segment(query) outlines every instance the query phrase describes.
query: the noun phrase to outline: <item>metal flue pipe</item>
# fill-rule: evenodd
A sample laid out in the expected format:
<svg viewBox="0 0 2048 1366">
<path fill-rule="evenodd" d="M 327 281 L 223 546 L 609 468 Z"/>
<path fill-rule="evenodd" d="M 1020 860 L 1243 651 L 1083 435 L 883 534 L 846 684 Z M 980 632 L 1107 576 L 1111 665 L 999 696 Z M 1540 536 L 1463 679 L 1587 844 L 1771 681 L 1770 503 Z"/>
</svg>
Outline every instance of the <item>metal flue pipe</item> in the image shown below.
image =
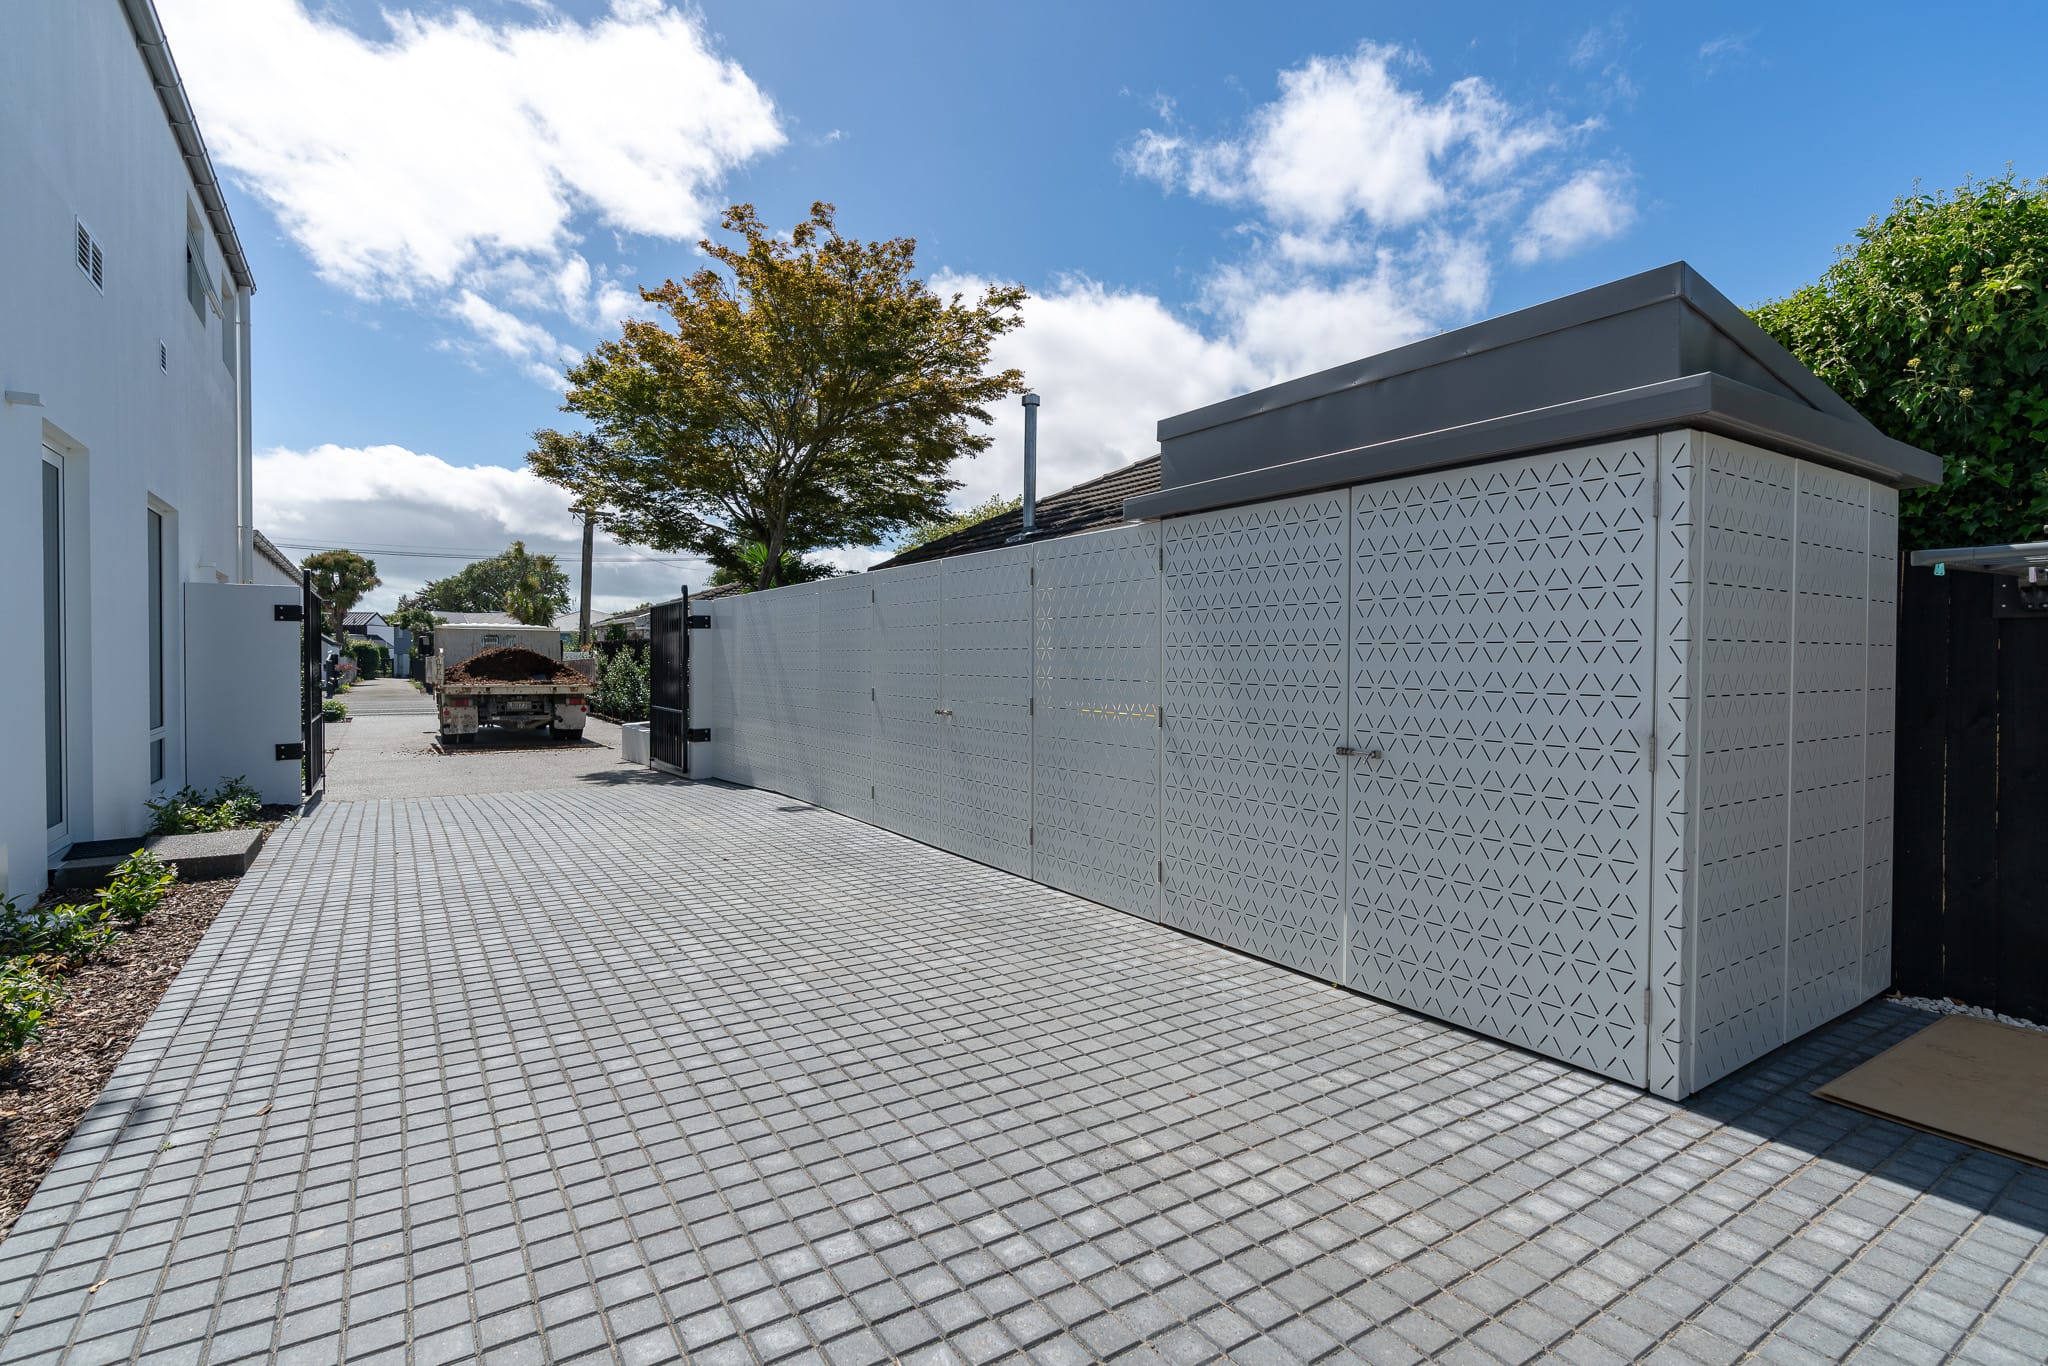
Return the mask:
<svg viewBox="0 0 2048 1366">
<path fill-rule="evenodd" d="M 1038 410 L 1041 398 L 1034 392 L 1026 392 L 1021 399 L 1024 410 L 1023 484 L 1021 537 L 1030 537 L 1035 531 L 1037 430 Z"/>
</svg>

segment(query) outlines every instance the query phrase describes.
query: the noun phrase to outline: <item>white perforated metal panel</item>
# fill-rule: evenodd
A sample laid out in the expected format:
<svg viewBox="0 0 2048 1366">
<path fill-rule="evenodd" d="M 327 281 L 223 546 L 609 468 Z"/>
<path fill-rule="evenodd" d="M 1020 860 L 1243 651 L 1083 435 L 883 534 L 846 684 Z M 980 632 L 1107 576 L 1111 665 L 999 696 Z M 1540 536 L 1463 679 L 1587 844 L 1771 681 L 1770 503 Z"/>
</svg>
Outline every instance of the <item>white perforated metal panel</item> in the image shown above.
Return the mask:
<svg viewBox="0 0 2048 1366">
<path fill-rule="evenodd" d="M 875 595 L 871 610 L 875 633 L 870 657 L 872 684 L 875 690 L 874 787 L 876 824 L 913 838 L 945 848 L 945 807 L 951 782 L 950 736 L 942 718 L 940 564 L 930 562 L 866 576 Z"/>
<path fill-rule="evenodd" d="M 1867 568 L 1867 674 L 1863 856 L 1862 997 L 1885 990 L 1892 982 L 1892 843 L 1893 839 L 1898 563 L 1898 491 L 1874 485 L 1870 488 L 1869 557 Z"/>
<path fill-rule="evenodd" d="M 1790 1039 L 1861 1001 L 1864 846 L 1864 787 L 1868 610 L 1868 480 L 1797 461 L 1796 484 L 1791 740 L 1786 942 L 1787 982 L 1781 1038 Z"/>
<path fill-rule="evenodd" d="M 941 560 L 941 726 L 946 754 L 945 800 L 939 812 L 944 831 L 935 844 L 992 866 L 1027 875 L 1031 872 L 1032 646 L 1032 548 L 1018 547 Z"/>
<path fill-rule="evenodd" d="M 1147 918 L 1157 917 L 1159 844 L 1159 528 L 1145 525 L 1061 538 L 1037 546 L 1035 574 L 1036 654 L 1034 756 L 1035 865 L 1037 880 Z"/>
<path fill-rule="evenodd" d="M 870 598 L 874 590 L 862 575 L 824 580 L 817 585 L 817 732 L 807 741 L 816 777 L 817 803 L 866 821 L 874 817 L 871 795 L 876 706 L 871 697 L 871 649 L 874 633 Z"/>
<path fill-rule="evenodd" d="M 746 613 L 749 668 L 742 703 L 743 743 L 764 758 L 756 784 L 808 802 L 819 798 L 815 752 L 810 740 L 817 732 L 817 585 L 808 583 L 748 596 Z"/>
<path fill-rule="evenodd" d="M 1676 1098 L 1690 1093 L 1691 1053 L 1688 1033 L 1693 981 L 1692 873 L 1696 841 L 1692 817 L 1697 805 L 1696 732 L 1699 651 L 1694 647 L 1699 608 L 1694 596 L 1696 522 L 1693 489 L 1695 442 L 1690 433 L 1662 433 L 1657 439 L 1661 478 L 1657 527 L 1658 594 L 1653 609 L 1658 645 L 1655 664 L 1656 738 L 1650 896 L 1651 944 L 1649 980 L 1650 1032 L 1646 1085 L 1660 1095 Z"/>
<path fill-rule="evenodd" d="M 1488 464 L 1474 469 L 1369 484 L 1354 490 L 1352 540 L 1352 734 L 1367 755 L 1353 762 L 1350 829 L 1351 985 L 1376 995 L 1628 1081 L 1644 1081 L 1649 919 L 1654 546 L 1651 525 L 1654 440 Z"/>
<path fill-rule="evenodd" d="M 1700 618 L 1700 668 L 1696 898 L 1697 974 L 1694 1035 L 1697 1082 L 1724 1074 L 1780 1042 L 1783 1026 L 1794 533 L 1794 461 L 1782 455 L 1707 437 L 1694 472 L 1700 516 L 1695 606 Z"/>
<path fill-rule="evenodd" d="M 1343 974 L 1346 761 L 1334 753 L 1347 740 L 1349 495 L 1338 492 L 1170 520 L 1164 524 L 1163 650 L 1164 734 L 1162 810 L 1165 871 L 1161 916 L 1165 922 L 1332 981 Z"/>
</svg>

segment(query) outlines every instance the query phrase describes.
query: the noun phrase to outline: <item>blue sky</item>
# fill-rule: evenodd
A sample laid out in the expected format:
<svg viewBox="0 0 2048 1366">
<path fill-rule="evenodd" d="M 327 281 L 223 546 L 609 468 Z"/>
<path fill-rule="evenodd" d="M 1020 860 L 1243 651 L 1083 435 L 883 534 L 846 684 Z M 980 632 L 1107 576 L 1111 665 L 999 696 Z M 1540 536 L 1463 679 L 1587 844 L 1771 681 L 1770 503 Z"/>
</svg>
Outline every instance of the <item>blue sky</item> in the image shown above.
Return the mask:
<svg viewBox="0 0 2048 1366">
<path fill-rule="evenodd" d="M 958 282 L 1020 281 L 1036 296 L 1006 354 L 1044 394 L 1045 486 L 1056 487 L 1148 453 L 1153 422 L 1174 411 L 1682 257 L 1744 305 L 1811 281 L 1861 223 L 1915 184 L 1943 188 L 1970 176 L 2048 173 L 2048 129 L 2036 83 L 1995 56 L 2042 50 L 2048 8 L 1979 5 L 1968 28 L 1932 31 L 1922 6 L 1237 5 L 707 4 L 686 11 L 652 0 L 380 6 L 355 0 L 157 0 L 255 269 L 259 524 L 280 541 L 492 551 L 514 536 L 567 552 L 577 534 L 557 494 L 518 470 L 531 430 L 559 422 L 559 369 L 636 302 L 631 287 L 697 268 L 696 240 L 738 199 L 787 224 L 818 198 L 836 202 L 845 231 L 917 238 L 925 269 Z M 607 545 L 595 583 L 600 602 L 623 605 L 702 581 L 701 566 Z M 962 470 L 966 500 L 1015 484 L 1015 415 L 1003 414 L 996 449 Z M 380 552 L 385 599 L 460 562 Z"/>
</svg>

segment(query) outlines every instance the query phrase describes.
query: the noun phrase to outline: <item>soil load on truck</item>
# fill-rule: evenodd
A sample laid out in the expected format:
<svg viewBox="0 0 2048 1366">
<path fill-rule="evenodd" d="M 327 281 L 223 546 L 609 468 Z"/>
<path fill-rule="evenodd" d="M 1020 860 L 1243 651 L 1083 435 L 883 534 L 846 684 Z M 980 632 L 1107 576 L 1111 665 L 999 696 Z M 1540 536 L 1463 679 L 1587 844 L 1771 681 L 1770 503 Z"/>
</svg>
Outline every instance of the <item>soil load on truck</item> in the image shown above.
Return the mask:
<svg viewBox="0 0 2048 1366">
<path fill-rule="evenodd" d="M 589 681 L 575 669 L 534 650 L 514 646 L 485 650 L 446 670 L 443 679 L 443 687 L 497 683 L 528 682 L 571 684 L 581 689 Z"/>
</svg>

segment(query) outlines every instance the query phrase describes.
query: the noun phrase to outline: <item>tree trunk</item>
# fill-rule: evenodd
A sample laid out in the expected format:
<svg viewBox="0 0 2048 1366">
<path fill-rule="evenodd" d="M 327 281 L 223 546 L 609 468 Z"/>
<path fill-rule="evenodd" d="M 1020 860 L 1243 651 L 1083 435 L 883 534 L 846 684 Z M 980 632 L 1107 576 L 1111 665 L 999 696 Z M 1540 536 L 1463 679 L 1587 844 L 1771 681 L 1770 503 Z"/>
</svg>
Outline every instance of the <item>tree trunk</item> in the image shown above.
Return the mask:
<svg viewBox="0 0 2048 1366">
<path fill-rule="evenodd" d="M 757 590 L 764 590 L 778 586 L 784 530 L 783 524 L 778 523 L 769 527 L 764 549 L 764 560 L 756 584 Z"/>
</svg>

